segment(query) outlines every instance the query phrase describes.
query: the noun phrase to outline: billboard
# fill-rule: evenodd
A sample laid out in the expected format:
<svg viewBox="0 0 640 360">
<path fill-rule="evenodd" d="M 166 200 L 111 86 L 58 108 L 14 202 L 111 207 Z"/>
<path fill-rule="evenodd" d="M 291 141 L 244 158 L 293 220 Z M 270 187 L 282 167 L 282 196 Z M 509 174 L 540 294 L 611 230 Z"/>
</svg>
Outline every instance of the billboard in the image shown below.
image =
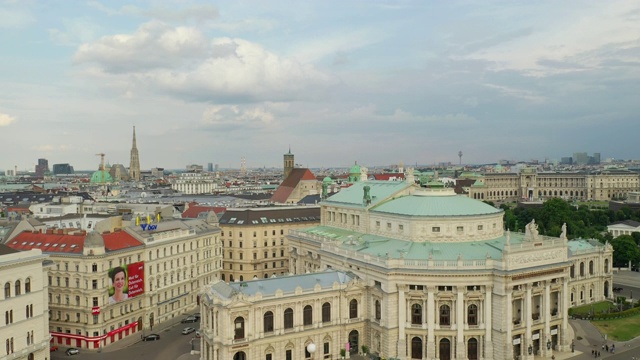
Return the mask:
<svg viewBox="0 0 640 360">
<path fill-rule="evenodd" d="M 108 273 L 109 279 L 109 304 L 115 304 L 119 302 L 136 296 L 144 293 L 144 262 L 137 262 L 135 263 L 116 267 L 109 269 Z"/>
</svg>

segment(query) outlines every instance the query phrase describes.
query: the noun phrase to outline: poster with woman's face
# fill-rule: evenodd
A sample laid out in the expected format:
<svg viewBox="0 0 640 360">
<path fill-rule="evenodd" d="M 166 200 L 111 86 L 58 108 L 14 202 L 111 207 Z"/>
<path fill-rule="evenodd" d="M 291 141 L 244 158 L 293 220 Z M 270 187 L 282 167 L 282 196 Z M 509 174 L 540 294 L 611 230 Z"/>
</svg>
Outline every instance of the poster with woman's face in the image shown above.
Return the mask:
<svg viewBox="0 0 640 360">
<path fill-rule="evenodd" d="M 109 287 L 109 304 L 114 304 L 138 295 L 144 293 L 144 262 L 138 262 L 109 269 L 108 275 L 110 284 Z"/>
</svg>

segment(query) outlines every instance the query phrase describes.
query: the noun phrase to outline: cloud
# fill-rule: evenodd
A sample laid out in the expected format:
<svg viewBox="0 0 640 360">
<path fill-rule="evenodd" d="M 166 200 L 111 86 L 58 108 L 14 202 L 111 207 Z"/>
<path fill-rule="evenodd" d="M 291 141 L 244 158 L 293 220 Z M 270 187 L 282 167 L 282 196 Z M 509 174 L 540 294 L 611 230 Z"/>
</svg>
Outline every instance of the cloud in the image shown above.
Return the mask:
<svg viewBox="0 0 640 360">
<path fill-rule="evenodd" d="M 203 113 L 201 124 L 205 128 L 216 130 L 234 130 L 245 131 L 248 129 L 264 129 L 275 123 L 275 117 L 269 108 L 269 104 L 258 106 L 243 106 L 235 105 L 229 106 L 225 105 L 217 106 L 212 106 L 206 109 Z"/>
<path fill-rule="evenodd" d="M 48 30 L 51 39 L 56 43 L 63 45 L 77 45 L 94 40 L 101 27 L 89 18 L 85 17 L 80 18 L 68 19 L 62 19 L 63 29 L 53 28 Z"/>
<path fill-rule="evenodd" d="M 126 5 L 119 8 L 111 8 L 96 0 L 90 0 L 87 4 L 91 7 L 110 16 L 126 16 L 130 15 L 139 16 L 144 16 L 155 20 L 159 20 L 164 22 L 183 23 L 193 22 L 200 23 L 217 19 L 219 16 L 219 10 L 214 6 L 206 4 L 196 4 L 177 9 L 164 7 L 152 7 L 148 9 L 144 9 L 133 5 Z"/>
<path fill-rule="evenodd" d="M 200 31 L 192 27 L 175 27 L 155 21 L 143 25 L 132 34 L 121 34 L 103 37 L 98 41 L 80 46 L 74 57 L 74 63 L 88 65 L 108 76 L 126 75 L 125 79 L 135 85 L 194 101 L 220 102 L 277 101 L 314 97 L 318 92 L 336 81 L 318 70 L 314 66 L 279 56 L 252 42 L 237 38 L 208 38 Z"/>
<path fill-rule="evenodd" d="M 15 122 L 16 118 L 8 115 L 6 114 L 0 113 L 0 127 L 4 126 L 8 126 L 14 122 Z"/>
</svg>

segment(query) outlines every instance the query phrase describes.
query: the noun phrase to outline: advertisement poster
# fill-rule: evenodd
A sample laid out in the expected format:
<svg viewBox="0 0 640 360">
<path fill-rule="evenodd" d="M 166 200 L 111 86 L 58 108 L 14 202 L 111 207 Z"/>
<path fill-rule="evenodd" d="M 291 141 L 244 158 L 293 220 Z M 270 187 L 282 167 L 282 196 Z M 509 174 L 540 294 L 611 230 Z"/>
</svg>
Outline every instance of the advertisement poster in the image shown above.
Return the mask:
<svg viewBox="0 0 640 360">
<path fill-rule="evenodd" d="M 115 304 L 144 293 L 144 262 L 138 262 L 132 264 L 110 268 L 108 274 L 110 283 L 109 290 L 109 304 Z"/>
</svg>

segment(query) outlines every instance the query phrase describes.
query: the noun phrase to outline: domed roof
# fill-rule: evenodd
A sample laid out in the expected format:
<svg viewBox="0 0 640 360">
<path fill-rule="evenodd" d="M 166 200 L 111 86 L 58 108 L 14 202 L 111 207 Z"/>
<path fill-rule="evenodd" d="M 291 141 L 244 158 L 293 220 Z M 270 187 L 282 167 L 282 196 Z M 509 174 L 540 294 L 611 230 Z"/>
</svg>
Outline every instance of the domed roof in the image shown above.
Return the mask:
<svg viewBox="0 0 640 360">
<path fill-rule="evenodd" d="M 323 179 L 323 183 L 332 183 L 333 180 L 328 176 Z"/>
<path fill-rule="evenodd" d="M 374 208 L 374 212 L 381 212 L 401 215 L 435 217 L 446 217 L 473 216 L 495 214 L 499 214 L 503 211 L 481 201 L 475 200 L 465 196 L 456 195 L 451 189 L 421 189 L 412 195 L 400 197 L 386 202 Z"/>
<path fill-rule="evenodd" d="M 359 175 L 361 171 L 361 167 L 357 164 L 354 164 L 350 169 L 349 173 L 352 174 L 357 174 Z"/>
<path fill-rule="evenodd" d="M 103 247 L 105 246 L 103 237 L 97 232 L 95 231 L 91 231 L 93 232 L 88 233 L 86 237 L 85 236 L 84 245 L 86 247 L 93 247 L 91 248 L 99 247 Z"/>
<path fill-rule="evenodd" d="M 98 170 L 92 174 L 90 181 L 90 183 L 108 183 L 113 182 L 113 179 L 111 175 L 105 170 Z"/>
</svg>

